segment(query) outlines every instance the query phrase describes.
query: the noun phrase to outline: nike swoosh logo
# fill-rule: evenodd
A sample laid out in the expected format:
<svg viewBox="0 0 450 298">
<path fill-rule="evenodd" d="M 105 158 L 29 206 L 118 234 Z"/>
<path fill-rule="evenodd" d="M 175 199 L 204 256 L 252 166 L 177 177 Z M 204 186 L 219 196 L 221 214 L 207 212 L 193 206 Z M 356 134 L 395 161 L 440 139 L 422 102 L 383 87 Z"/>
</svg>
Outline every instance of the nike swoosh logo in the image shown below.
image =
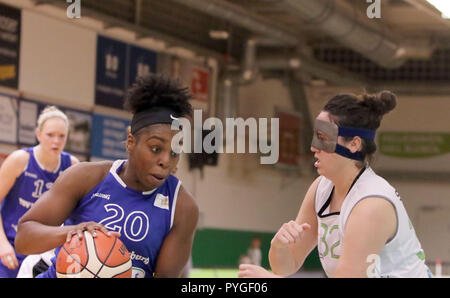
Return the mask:
<svg viewBox="0 0 450 298">
<path fill-rule="evenodd" d="M 170 118 L 174 120 L 179 120 L 179 119 L 175 117 L 171 114 L 170 113 Z"/>
</svg>

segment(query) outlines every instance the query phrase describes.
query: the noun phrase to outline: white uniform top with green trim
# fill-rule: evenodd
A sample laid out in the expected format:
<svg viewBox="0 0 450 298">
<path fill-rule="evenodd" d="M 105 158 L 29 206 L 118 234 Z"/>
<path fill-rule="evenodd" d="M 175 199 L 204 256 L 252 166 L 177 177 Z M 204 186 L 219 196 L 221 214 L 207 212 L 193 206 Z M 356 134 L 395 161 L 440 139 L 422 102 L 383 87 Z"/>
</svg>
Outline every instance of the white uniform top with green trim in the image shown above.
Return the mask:
<svg viewBox="0 0 450 298">
<path fill-rule="evenodd" d="M 318 252 L 324 270 L 329 278 L 333 275 L 341 253 L 341 248 L 343 243 L 345 226 L 351 211 L 358 202 L 369 197 L 376 197 L 387 200 L 394 206 L 397 216 L 397 230 L 393 238 L 386 243 L 378 256 L 373 255 L 367 257 L 368 277 L 431 277 L 431 273 L 425 263 L 425 256 L 405 208 L 396 190 L 384 179 L 374 173 L 369 166 L 356 181 L 346 197 L 341 207 L 341 212 L 329 213 L 331 195 L 335 185 L 328 179 L 322 176 L 319 182 L 315 197 L 315 208 L 318 220 Z M 381 223 L 372 223 L 376 226 Z"/>
</svg>

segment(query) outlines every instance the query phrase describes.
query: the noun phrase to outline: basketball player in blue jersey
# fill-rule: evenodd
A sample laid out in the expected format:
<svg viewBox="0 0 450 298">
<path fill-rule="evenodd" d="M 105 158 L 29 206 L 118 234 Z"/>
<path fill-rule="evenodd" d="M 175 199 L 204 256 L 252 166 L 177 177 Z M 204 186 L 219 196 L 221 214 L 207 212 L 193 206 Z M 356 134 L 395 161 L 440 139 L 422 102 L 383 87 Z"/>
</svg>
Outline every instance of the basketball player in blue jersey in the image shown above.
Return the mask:
<svg viewBox="0 0 450 298">
<path fill-rule="evenodd" d="M 240 266 L 239 277 L 275 277 L 292 275 L 299 270 L 308 254 L 317 246 L 322 266 L 328 277 L 432 277 L 425 263 L 425 255 L 400 197 L 394 188 L 384 179 L 376 174 L 370 167 L 371 156 L 376 150 L 374 139 L 376 130 L 380 125 L 382 117 L 396 106 L 396 96 L 387 90 L 377 94 L 365 94 L 358 96 L 351 94 L 338 94 L 331 99 L 317 117 L 314 124 L 314 136 L 310 147 L 317 160 L 314 165 L 320 175 L 312 184 L 306 194 L 296 219 L 282 225 L 272 240 L 269 255 L 270 264 L 275 275 L 260 267 L 246 264 Z"/>
<path fill-rule="evenodd" d="M 19 223 L 16 245 L 18 251 L 25 254 L 34 254 L 41 253 L 56 247 L 56 256 L 60 246 L 73 237 L 83 237 L 83 231 L 89 231 L 95 238 L 96 230 L 101 230 L 111 236 L 119 236 L 131 254 L 133 277 L 178 277 L 186 263 L 190 254 L 198 218 L 198 206 L 176 177 L 172 175 L 177 166 L 179 156 L 172 151 L 171 140 L 178 131 L 170 130 L 173 118 L 192 115 L 192 108 L 188 101 L 190 97 L 186 89 L 179 86 L 178 82 L 159 75 L 150 75 L 138 79 L 134 86 L 129 90 L 124 106 L 134 114 L 126 142 L 126 147 L 129 154 L 128 160 L 81 163 L 66 171 L 53 186 L 22 218 Z M 51 267 L 38 277 L 56 277 L 55 258 Z"/>
<path fill-rule="evenodd" d="M 0 238 L 0 277 L 16 277 L 19 267 L 25 256 L 15 252 L 14 243 L 19 218 L 39 199 L 42 194 L 49 190 L 54 182 L 62 172 L 72 165 L 78 162 L 76 158 L 63 151 L 68 135 L 69 121 L 65 114 L 53 106 L 44 109 L 38 118 L 36 133 L 39 144 L 34 147 L 17 150 L 10 154 L 0 169 L 0 195 L 1 205 Z"/>
</svg>

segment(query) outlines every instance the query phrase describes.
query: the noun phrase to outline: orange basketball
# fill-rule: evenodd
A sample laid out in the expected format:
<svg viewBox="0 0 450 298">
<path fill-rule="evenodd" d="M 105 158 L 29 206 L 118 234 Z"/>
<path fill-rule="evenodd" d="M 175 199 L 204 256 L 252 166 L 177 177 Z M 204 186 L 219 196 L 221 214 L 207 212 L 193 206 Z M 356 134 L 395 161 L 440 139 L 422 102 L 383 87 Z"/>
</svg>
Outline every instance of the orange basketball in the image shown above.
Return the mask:
<svg viewBox="0 0 450 298">
<path fill-rule="evenodd" d="M 64 244 L 57 256 L 56 271 L 58 278 L 71 278 L 75 277 L 84 278 L 131 278 L 132 272 L 132 264 L 129 252 L 121 240 L 114 236 L 109 237 L 97 229 L 97 235 L 95 238 L 88 232 L 84 231 L 84 236 L 81 240 L 76 236 L 72 237 L 71 241 Z"/>
</svg>

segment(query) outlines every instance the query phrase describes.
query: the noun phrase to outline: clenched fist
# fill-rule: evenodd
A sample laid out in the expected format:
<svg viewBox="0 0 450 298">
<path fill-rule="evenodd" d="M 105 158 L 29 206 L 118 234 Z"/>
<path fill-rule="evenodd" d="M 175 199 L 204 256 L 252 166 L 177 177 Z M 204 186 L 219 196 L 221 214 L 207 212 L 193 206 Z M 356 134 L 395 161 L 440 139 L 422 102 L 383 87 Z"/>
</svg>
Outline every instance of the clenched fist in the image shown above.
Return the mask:
<svg viewBox="0 0 450 298">
<path fill-rule="evenodd" d="M 304 231 L 309 229 L 312 227 L 307 223 L 299 224 L 295 221 L 292 220 L 287 223 L 283 224 L 282 226 L 275 235 L 271 242 L 271 245 L 276 248 L 285 248 L 290 246 L 294 244 L 302 238 Z"/>
</svg>

